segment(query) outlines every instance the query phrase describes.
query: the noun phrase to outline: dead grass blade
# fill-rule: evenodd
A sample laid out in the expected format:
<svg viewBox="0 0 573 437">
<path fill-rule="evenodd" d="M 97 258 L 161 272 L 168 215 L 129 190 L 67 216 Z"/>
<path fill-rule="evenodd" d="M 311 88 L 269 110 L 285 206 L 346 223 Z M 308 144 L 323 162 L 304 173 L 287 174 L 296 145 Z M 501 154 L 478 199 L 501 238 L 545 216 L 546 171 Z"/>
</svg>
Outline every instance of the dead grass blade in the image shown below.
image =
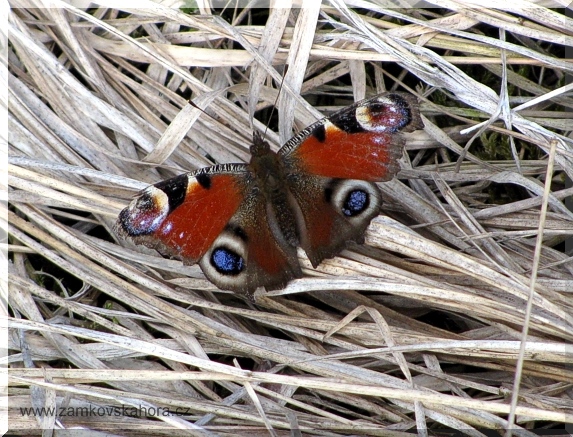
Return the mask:
<svg viewBox="0 0 573 437">
<path fill-rule="evenodd" d="M 568 248 L 573 234 L 573 214 L 568 207 L 573 191 L 564 181 L 573 177 L 572 85 L 563 83 L 573 64 L 560 55 L 573 45 L 572 19 L 556 10 L 522 1 L 475 9 L 458 0 L 433 0 L 438 9 L 385 9 L 375 2 L 333 0 L 328 7 L 219 10 L 206 1 L 196 9 L 182 10 L 143 0 L 136 9 L 80 8 L 61 2 L 12 0 L 9 15 L 9 167 L 7 247 L 9 254 L 10 355 L 2 361 L 10 368 L 9 421 L 14 430 L 32 435 L 76 428 L 119 435 L 282 435 L 287 430 L 300 435 L 404 435 L 415 428 L 420 436 L 454 430 L 480 437 L 483 429 L 511 429 L 512 433 L 531 437 L 538 426 L 555 429 L 572 422 L 573 262 Z M 271 107 L 278 100 L 278 126 L 270 125 L 266 137 L 274 149 L 299 129 L 363 97 L 394 88 L 418 94 L 425 129 L 407 135 L 399 177 L 381 185 L 385 210 L 369 226 L 365 241 L 314 268 L 300 251 L 304 275 L 281 290 L 257 294 L 256 302 L 219 290 L 206 280 L 198 266 L 187 266 L 117 237 L 112 229 L 118 213 L 137 191 L 152 183 L 215 163 L 248 161 L 253 129 L 264 132 Z M 23 414 L 24 408 L 65 408 L 66 414 Z M 102 417 L 80 414 L 101 409 Z"/>
</svg>

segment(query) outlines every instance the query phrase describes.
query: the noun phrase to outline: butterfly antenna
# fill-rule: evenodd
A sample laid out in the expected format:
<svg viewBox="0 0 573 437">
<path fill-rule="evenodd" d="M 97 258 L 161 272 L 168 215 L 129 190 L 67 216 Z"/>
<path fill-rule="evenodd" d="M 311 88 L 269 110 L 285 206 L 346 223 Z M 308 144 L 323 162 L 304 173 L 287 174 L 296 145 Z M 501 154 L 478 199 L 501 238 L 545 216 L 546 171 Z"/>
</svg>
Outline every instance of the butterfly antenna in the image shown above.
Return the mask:
<svg viewBox="0 0 573 437">
<path fill-rule="evenodd" d="M 188 101 L 189 104 L 195 108 L 199 110 L 204 114 L 212 118 L 213 120 L 218 121 L 215 117 L 208 113 L 193 102 L 191 98 L 189 98 Z"/>
<path fill-rule="evenodd" d="M 273 107 L 269 116 L 264 133 L 263 134 L 263 141 L 266 137 L 266 135 L 269 127 L 270 121 L 275 111 L 278 100 L 282 91 L 283 86 L 287 73 L 289 65 L 285 64 L 283 75 L 280 83 L 278 91 L 277 96 L 274 102 Z"/>
</svg>

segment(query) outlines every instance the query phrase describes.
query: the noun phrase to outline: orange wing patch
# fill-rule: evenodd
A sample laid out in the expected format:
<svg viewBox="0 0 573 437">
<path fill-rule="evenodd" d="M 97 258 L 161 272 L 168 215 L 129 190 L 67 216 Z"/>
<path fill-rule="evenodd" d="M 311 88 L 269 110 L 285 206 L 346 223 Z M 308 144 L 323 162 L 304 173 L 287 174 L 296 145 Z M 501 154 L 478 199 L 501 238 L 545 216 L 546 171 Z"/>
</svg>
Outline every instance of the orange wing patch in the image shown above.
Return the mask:
<svg viewBox="0 0 573 437">
<path fill-rule="evenodd" d="M 115 228 L 119 234 L 132 238 L 135 243 L 154 248 L 169 255 L 180 257 L 188 264 L 194 264 L 205 253 L 238 209 L 244 198 L 246 186 L 240 173 L 228 174 L 205 173 L 184 174 L 149 187 L 141 192 L 120 214 Z"/>
<path fill-rule="evenodd" d="M 168 215 L 154 234 L 172 253 L 180 256 L 189 261 L 196 262 L 207 250 L 226 225 L 229 220 L 237 210 L 243 198 L 243 194 L 237 182 L 237 176 L 221 174 L 211 176 L 209 189 L 204 187 L 194 178 L 190 178 L 184 201 Z"/>
<path fill-rule="evenodd" d="M 399 168 L 396 161 L 401 155 L 401 148 L 400 139 L 395 135 L 377 132 L 368 132 L 348 133 L 327 122 L 325 126 L 325 137 L 323 141 L 312 134 L 304 140 L 292 155 L 302 170 L 308 173 L 321 176 L 337 178 L 365 180 L 375 182 L 385 181 L 391 179 Z"/>
</svg>

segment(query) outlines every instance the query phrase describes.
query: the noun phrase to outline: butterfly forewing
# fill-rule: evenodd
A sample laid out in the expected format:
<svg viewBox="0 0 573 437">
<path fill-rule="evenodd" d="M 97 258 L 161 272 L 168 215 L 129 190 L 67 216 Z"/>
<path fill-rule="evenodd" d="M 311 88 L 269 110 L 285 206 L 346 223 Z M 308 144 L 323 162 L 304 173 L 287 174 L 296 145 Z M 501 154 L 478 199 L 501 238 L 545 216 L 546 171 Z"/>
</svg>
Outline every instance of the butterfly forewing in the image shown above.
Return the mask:
<svg viewBox="0 0 573 437">
<path fill-rule="evenodd" d="M 246 165 L 238 164 L 234 165 L 224 164 L 181 175 L 146 188 L 120 213 L 116 226 L 118 233 L 132 238 L 135 243 L 158 249 L 165 254 L 180 258 L 188 264 L 194 264 L 200 259 L 221 232 L 240 206 L 246 193 L 250 189 Z"/>
<path fill-rule="evenodd" d="M 379 182 L 392 179 L 399 169 L 397 160 L 401 157 L 404 141 L 399 132 L 410 132 L 423 126 L 414 96 L 403 93 L 386 93 L 354 104 L 310 126 L 287 142 L 279 152 L 284 159 L 286 166 L 294 172 L 302 172 L 314 175 L 336 178 L 365 180 Z"/>
</svg>

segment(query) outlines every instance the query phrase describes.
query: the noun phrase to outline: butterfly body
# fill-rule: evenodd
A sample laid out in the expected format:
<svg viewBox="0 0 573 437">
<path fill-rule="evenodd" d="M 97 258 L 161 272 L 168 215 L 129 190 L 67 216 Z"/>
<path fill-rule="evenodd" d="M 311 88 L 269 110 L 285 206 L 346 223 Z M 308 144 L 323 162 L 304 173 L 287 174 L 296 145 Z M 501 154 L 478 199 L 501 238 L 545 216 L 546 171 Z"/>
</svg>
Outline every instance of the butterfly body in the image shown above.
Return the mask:
<svg viewBox="0 0 573 437">
<path fill-rule="evenodd" d="M 275 222 L 283 239 L 295 248 L 299 243 L 296 217 L 293 211 L 292 197 L 289 191 L 288 171 L 278 154 L 272 151 L 269 144 L 261 138 L 259 134 L 255 133 L 250 151 L 252 156 L 248 169 L 255 179 L 254 189 L 263 196 L 268 209 L 267 213 L 270 219 Z"/>
<path fill-rule="evenodd" d="M 379 212 L 382 203 L 380 191 L 375 183 L 391 179 L 399 169 L 397 159 L 401 156 L 403 142 L 399 132 L 410 132 L 422 126 L 415 99 L 411 95 L 400 93 L 386 93 L 358 103 L 310 126 L 291 139 L 277 153 L 255 132 L 249 164 L 222 164 L 181 175 L 148 187 L 120 213 L 116 227 L 119 234 L 132 238 L 136 243 L 155 248 L 168 255 L 181 258 L 187 264 L 198 263 L 207 277 L 220 288 L 251 294 L 257 287 L 263 286 L 268 290 L 284 287 L 291 279 L 302 275 L 296 252 L 298 246 L 303 248 L 315 268 L 323 259 L 335 256 L 352 242 L 362 243 L 365 228 Z"/>
</svg>

